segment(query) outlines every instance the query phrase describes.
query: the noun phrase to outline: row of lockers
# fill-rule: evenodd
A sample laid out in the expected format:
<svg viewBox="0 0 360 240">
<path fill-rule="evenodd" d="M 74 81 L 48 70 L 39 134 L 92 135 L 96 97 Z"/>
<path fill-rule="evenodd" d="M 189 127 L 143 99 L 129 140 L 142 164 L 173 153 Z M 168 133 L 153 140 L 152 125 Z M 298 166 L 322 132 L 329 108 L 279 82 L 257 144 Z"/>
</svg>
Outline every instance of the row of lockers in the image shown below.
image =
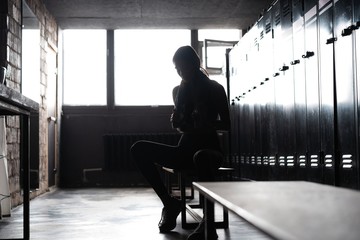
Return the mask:
<svg viewBox="0 0 360 240">
<path fill-rule="evenodd" d="M 233 157 L 239 164 L 242 177 L 260 180 L 306 180 L 359 189 L 359 165 L 360 71 L 360 0 L 277 0 L 260 18 L 229 53 L 229 76 L 232 121 L 231 142 L 231 149 Z"/>
</svg>

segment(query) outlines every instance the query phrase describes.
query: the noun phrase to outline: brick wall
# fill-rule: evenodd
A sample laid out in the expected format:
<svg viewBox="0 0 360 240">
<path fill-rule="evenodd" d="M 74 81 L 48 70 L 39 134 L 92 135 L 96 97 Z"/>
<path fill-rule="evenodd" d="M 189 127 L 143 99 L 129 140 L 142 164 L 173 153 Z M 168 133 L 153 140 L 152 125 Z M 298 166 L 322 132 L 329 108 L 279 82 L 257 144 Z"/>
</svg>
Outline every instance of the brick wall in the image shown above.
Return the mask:
<svg viewBox="0 0 360 240">
<path fill-rule="evenodd" d="M 40 69 L 41 73 L 39 78 L 41 88 L 40 92 L 41 96 L 39 114 L 39 124 L 40 134 L 39 138 L 40 158 L 40 163 L 39 190 L 32 193 L 30 197 L 34 197 L 43 193 L 48 190 L 48 136 L 47 127 L 48 129 L 47 114 L 47 58 L 48 44 L 57 45 L 57 25 L 55 20 L 47 10 L 43 4 L 42 0 L 26 0 L 27 4 L 37 17 L 40 23 L 40 52 Z M 0 4 L 0 65 L 7 67 L 8 73 L 6 79 L 6 85 L 11 88 L 20 91 L 21 77 L 21 12 L 22 0 L 2 0 Z M 7 139 L 9 180 L 12 199 L 12 206 L 16 206 L 22 203 L 22 198 L 20 195 L 20 166 L 20 156 L 19 152 L 20 136 L 20 122 L 18 117 L 7 117 Z"/>
</svg>

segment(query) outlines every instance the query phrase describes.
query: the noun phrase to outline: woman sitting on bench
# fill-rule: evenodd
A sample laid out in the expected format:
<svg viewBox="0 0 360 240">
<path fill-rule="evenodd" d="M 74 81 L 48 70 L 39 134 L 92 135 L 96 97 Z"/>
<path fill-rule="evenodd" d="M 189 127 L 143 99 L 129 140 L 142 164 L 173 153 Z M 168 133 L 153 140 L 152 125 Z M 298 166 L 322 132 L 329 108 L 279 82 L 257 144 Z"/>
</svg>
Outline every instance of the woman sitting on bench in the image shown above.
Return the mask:
<svg viewBox="0 0 360 240">
<path fill-rule="evenodd" d="M 158 224 L 160 232 L 164 233 L 169 232 L 176 227 L 176 219 L 181 210 L 181 206 L 180 201 L 174 198 L 169 195 L 158 171 L 156 165 L 162 166 L 179 170 L 184 169 L 196 169 L 199 173 L 199 180 L 210 180 L 206 176 L 212 172 L 211 169 L 220 167 L 221 162 L 209 164 L 205 165 L 194 162 L 193 157 L 198 150 L 205 149 L 221 151 L 219 140 L 217 134 L 217 130 L 229 130 L 230 126 L 229 108 L 226 94 L 224 88 L 217 82 L 209 79 L 205 71 L 200 66 L 200 58 L 192 47 L 188 46 L 183 46 L 176 51 L 173 58 L 173 62 L 178 73 L 182 80 L 179 86 L 175 88 L 173 93 L 175 106 L 170 119 L 172 126 L 180 131 L 182 135 L 177 146 L 172 146 L 154 142 L 144 141 L 138 141 L 132 146 L 131 151 L 136 162 L 141 172 L 157 194 L 164 205 L 160 222 Z M 204 225 L 202 221 L 199 226 L 188 238 L 189 240 L 194 239 L 204 239 Z M 215 226 L 209 239 L 217 239 Z"/>
</svg>

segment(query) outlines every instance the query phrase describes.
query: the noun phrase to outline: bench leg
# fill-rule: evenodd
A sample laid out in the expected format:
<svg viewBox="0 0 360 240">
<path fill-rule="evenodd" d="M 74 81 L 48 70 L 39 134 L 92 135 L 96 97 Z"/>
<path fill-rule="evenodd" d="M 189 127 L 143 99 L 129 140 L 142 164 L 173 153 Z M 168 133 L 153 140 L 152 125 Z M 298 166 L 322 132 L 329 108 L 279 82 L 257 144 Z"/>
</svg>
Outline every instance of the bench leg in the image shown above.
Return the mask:
<svg viewBox="0 0 360 240">
<path fill-rule="evenodd" d="M 205 240 L 207 240 L 210 233 L 210 229 L 214 228 L 215 221 L 214 212 L 214 203 L 210 201 L 207 199 L 205 199 L 204 207 L 205 209 Z"/>
</svg>

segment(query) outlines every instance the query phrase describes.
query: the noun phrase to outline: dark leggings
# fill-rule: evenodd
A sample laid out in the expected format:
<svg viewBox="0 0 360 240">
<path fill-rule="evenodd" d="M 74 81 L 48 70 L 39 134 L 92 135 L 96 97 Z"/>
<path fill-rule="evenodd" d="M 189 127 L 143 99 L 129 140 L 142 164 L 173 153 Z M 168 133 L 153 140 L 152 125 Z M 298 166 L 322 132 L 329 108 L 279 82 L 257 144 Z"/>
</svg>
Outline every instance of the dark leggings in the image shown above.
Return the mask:
<svg viewBox="0 0 360 240">
<path fill-rule="evenodd" d="M 152 187 L 158 196 L 162 199 L 163 196 L 168 194 L 167 190 L 162 180 L 156 165 L 167 167 L 180 170 L 183 169 L 195 169 L 196 165 L 194 164 L 193 157 L 196 152 L 201 149 L 207 149 L 220 150 L 216 132 L 212 133 L 202 134 L 184 134 L 181 138 L 177 146 L 173 146 L 149 141 L 138 141 L 132 146 L 131 150 L 133 157 L 136 162 L 139 169 Z"/>
</svg>

